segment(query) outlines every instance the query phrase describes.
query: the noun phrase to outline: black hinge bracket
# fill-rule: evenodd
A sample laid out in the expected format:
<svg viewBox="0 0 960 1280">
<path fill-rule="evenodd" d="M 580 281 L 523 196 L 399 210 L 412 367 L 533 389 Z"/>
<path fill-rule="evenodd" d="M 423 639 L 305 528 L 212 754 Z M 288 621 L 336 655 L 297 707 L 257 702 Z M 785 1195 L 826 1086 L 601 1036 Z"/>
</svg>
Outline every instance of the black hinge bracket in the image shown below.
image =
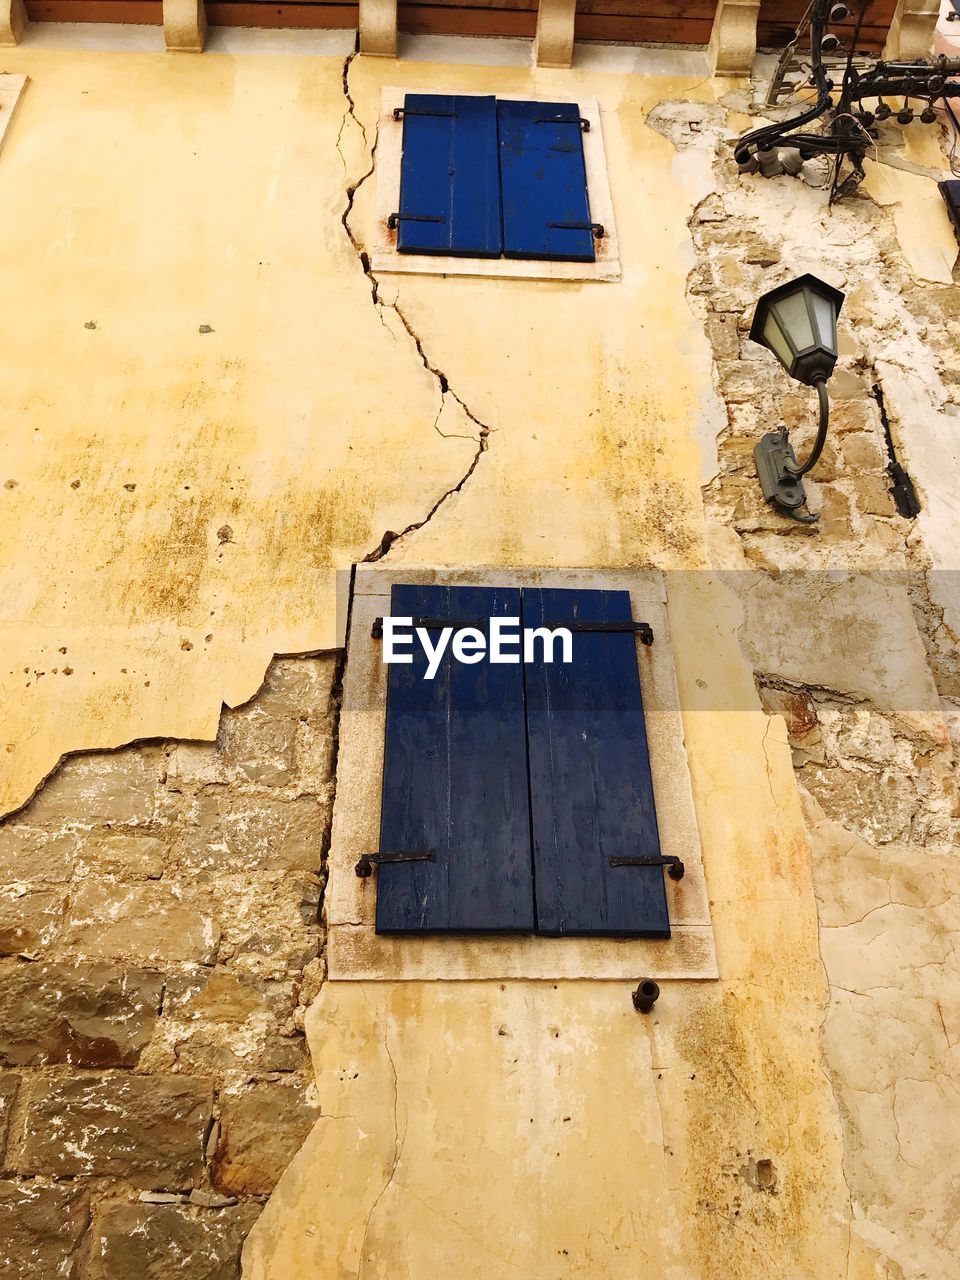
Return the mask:
<svg viewBox="0 0 960 1280">
<path fill-rule="evenodd" d="M 400 222 L 409 222 L 442 224 L 448 220 L 442 216 L 413 215 L 394 212 L 389 215 L 388 220 L 388 227 L 391 229 L 396 229 Z"/>
<path fill-rule="evenodd" d="M 595 239 L 603 239 L 606 235 L 606 231 L 603 224 L 592 222 L 547 222 L 546 227 L 553 229 L 587 230 L 591 231 Z"/>
<path fill-rule="evenodd" d="M 434 862 L 436 859 L 434 850 L 385 852 L 370 854 L 362 854 L 355 867 L 355 872 L 358 877 L 365 878 L 371 876 L 374 867 L 383 864 L 388 864 L 418 861 L 427 861 Z"/>
<path fill-rule="evenodd" d="M 683 878 L 685 871 L 685 865 L 678 856 L 661 856 L 659 857 L 609 857 L 609 863 L 610 867 L 667 867 L 670 878 L 677 881 Z"/>
<path fill-rule="evenodd" d="M 589 132 L 591 127 L 589 120 L 583 117 L 576 118 L 576 119 L 556 117 L 535 117 L 532 123 L 570 124 L 579 126 L 583 132 Z"/>
<path fill-rule="evenodd" d="M 593 633 L 635 633 L 642 643 L 649 646 L 653 644 L 654 636 L 651 626 L 645 622 L 624 621 L 616 622 L 588 622 L 562 621 L 560 622 L 543 622 L 536 625 L 552 630 L 564 628 L 572 632 Z"/>
<path fill-rule="evenodd" d="M 410 625 L 415 628 L 419 627 L 429 630 L 441 630 L 447 627 L 458 629 L 469 627 L 484 630 L 491 619 L 440 619 L 429 617 L 412 617 Z M 371 630 L 371 636 L 375 639 L 382 639 L 383 633 L 383 616 L 378 616 L 374 621 Z"/>
<path fill-rule="evenodd" d="M 456 118 L 456 111 L 446 111 L 430 110 L 402 107 L 398 106 L 393 109 L 393 119 L 399 122 L 406 116 L 441 117 Z"/>
</svg>

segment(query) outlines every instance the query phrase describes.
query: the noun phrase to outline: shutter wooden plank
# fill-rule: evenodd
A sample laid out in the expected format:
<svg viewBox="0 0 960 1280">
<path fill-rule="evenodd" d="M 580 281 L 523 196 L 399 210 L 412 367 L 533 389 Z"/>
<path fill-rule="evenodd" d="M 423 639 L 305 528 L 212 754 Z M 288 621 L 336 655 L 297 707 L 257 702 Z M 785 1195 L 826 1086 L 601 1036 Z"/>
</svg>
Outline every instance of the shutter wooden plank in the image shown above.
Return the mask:
<svg viewBox="0 0 960 1280">
<path fill-rule="evenodd" d="M 502 249 L 497 141 L 496 100 L 492 97 L 482 97 L 406 94 L 404 104 L 400 200 L 397 248 L 400 253 L 433 254 L 478 257 L 499 257 Z"/>
<path fill-rule="evenodd" d="M 460 663 L 448 651 L 433 681 L 422 679 L 428 662 L 415 639 L 412 665 L 390 665 L 389 675 L 381 824 L 381 851 L 392 852 L 434 849 L 437 861 L 382 864 L 377 872 L 377 933 L 533 931 L 534 917 L 522 668 L 518 665 Z M 520 592 L 514 589 L 395 585 L 392 594 L 392 615 L 469 621 L 494 616 L 520 617 Z"/>
<path fill-rule="evenodd" d="M 536 663 L 526 665 L 525 672 L 536 905 L 539 932 L 554 935 L 587 934 L 622 936 L 669 937 L 670 931 L 662 867 L 610 867 L 610 857 L 660 857 L 660 848 L 634 634 L 573 632 L 573 663 L 544 663 L 539 644 Z M 628 592 L 524 589 L 523 626 L 569 622 L 628 622 L 632 615 Z"/>
<path fill-rule="evenodd" d="M 579 106 L 572 103 L 544 103 L 502 100 L 497 103 L 504 252 L 505 257 L 544 260 L 595 261 L 594 237 L 591 230 Z"/>
</svg>

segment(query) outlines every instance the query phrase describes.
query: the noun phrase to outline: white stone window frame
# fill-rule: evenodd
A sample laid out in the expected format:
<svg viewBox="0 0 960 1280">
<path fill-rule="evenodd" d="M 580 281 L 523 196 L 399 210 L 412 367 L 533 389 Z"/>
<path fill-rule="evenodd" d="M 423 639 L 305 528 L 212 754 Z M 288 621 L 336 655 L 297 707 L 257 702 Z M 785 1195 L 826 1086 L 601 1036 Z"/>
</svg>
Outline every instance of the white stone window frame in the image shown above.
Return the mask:
<svg viewBox="0 0 960 1280">
<path fill-rule="evenodd" d="M 635 979 L 645 975 L 660 979 L 717 979 L 719 974 L 686 751 L 662 574 L 656 571 L 445 569 L 360 565 L 355 576 L 340 724 L 337 782 L 325 899 L 328 978 L 361 981 Z M 629 590 L 635 619 L 650 622 L 655 637 L 651 646 L 636 642 L 662 853 L 681 857 L 686 873 L 680 882 L 665 877 L 671 932 L 670 939 L 583 937 L 554 938 L 541 935 L 377 935 L 375 929 L 377 874 L 359 878 L 354 870 L 361 855 L 379 849 L 388 667 L 382 660 L 382 641 L 371 637 L 374 620 L 390 613 L 390 590 L 395 583 Z"/>
<path fill-rule="evenodd" d="M 595 241 L 596 258 L 593 263 L 543 261 L 530 259 L 480 258 L 398 253 L 397 230 L 389 227 L 389 217 L 399 209 L 403 123 L 394 119 L 394 109 L 403 107 L 405 96 L 414 91 L 439 96 L 491 96 L 450 89 L 416 90 L 389 86 L 382 89 L 376 162 L 376 222 L 371 259 L 372 274 L 392 273 L 579 282 L 615 282 L 621 279 L 619 244 L 603 143 L 600 108 L 596 97 L 575 98 L 581 115 L 591 126 L 582 135 L 591 220 L 604 226 L 605 235 Z M 536 96 L 536 101 L 550 104 L 572 101 L 572 96 Z M 496 94 L 498 100 L 528 101 L 531 94 Z"/>
</svg>

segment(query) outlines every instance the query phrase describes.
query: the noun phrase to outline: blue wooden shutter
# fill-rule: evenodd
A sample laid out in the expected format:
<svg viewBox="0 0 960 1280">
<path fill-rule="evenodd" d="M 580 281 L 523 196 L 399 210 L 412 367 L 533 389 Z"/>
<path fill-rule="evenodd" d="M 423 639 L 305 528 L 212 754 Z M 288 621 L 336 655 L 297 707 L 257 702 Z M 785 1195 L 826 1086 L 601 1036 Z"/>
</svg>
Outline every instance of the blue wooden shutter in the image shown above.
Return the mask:
<svg viewBox="0 0 960 1280">
<path fill-rule="evenodd" d="M 496 100 L 492 97 L 451 96 L 407 94 L 404 102 L 400 202 L 397 218 L 399 253 L 485 257 L 499 257 L 502 251 L 497 140 Z"/>
<path fill-rule="evenodd" d="M 659 866 L 611 867 L 611 857 L 661 857 L 634 633 L 574 631 L 572 664 L 544 663 L 538 643 L 536 663 L 525 666 L 526 699 L 537 921 L 538 932 L 554 935 L 583 934 L 670 937 L 663 868 Z M 630 622 L 633 616 L 627 591 L 523 590 L 523 626 L 570 622 Z"/>
<path fill-rule="evenodd" d="M 595 249 L 589 209 L 579 107 L 570 103 L 544 103 L 502 100 L 497 102 L 504 255 L 510 258 L 595 262 Z"/>
<path fill-rule="evenodd" d="M 414 664 L 389 666 L 381 825 L 381 853 L 434 850 L 435 861 L 383 862 L 378 870 L 376 931 L 396 933 L 492 931 L 532 931 L 534 920 L 522 666 L 490 663 L 488 659 L 470 666 L 454 659 L 449 649 L 433 681 L 423 679 L 427 664 L 420 642 L 413 640 Z M 392 615 L 447 619 L 462 626 L 495 616 L 520 617 L 520 592 L 514 589 L 396 585 L 392 593 Z"/>
</svg>

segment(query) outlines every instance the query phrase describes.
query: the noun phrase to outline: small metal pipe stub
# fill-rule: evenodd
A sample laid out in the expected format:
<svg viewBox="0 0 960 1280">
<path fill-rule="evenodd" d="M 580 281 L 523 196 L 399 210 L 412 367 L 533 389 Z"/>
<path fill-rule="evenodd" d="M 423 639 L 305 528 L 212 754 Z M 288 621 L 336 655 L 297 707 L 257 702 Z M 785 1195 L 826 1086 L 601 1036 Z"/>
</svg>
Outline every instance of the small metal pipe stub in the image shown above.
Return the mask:
<svg viewBox="0 0 960 1280">
<path fill-rule="evenodd" d="M 660 995 L 659 985 L 653 980 L 648 978 L 641 980 L 636 989 L 632 994 L 633 1005 L 638 1012 L 649 1014 Z"/>
</svg>

